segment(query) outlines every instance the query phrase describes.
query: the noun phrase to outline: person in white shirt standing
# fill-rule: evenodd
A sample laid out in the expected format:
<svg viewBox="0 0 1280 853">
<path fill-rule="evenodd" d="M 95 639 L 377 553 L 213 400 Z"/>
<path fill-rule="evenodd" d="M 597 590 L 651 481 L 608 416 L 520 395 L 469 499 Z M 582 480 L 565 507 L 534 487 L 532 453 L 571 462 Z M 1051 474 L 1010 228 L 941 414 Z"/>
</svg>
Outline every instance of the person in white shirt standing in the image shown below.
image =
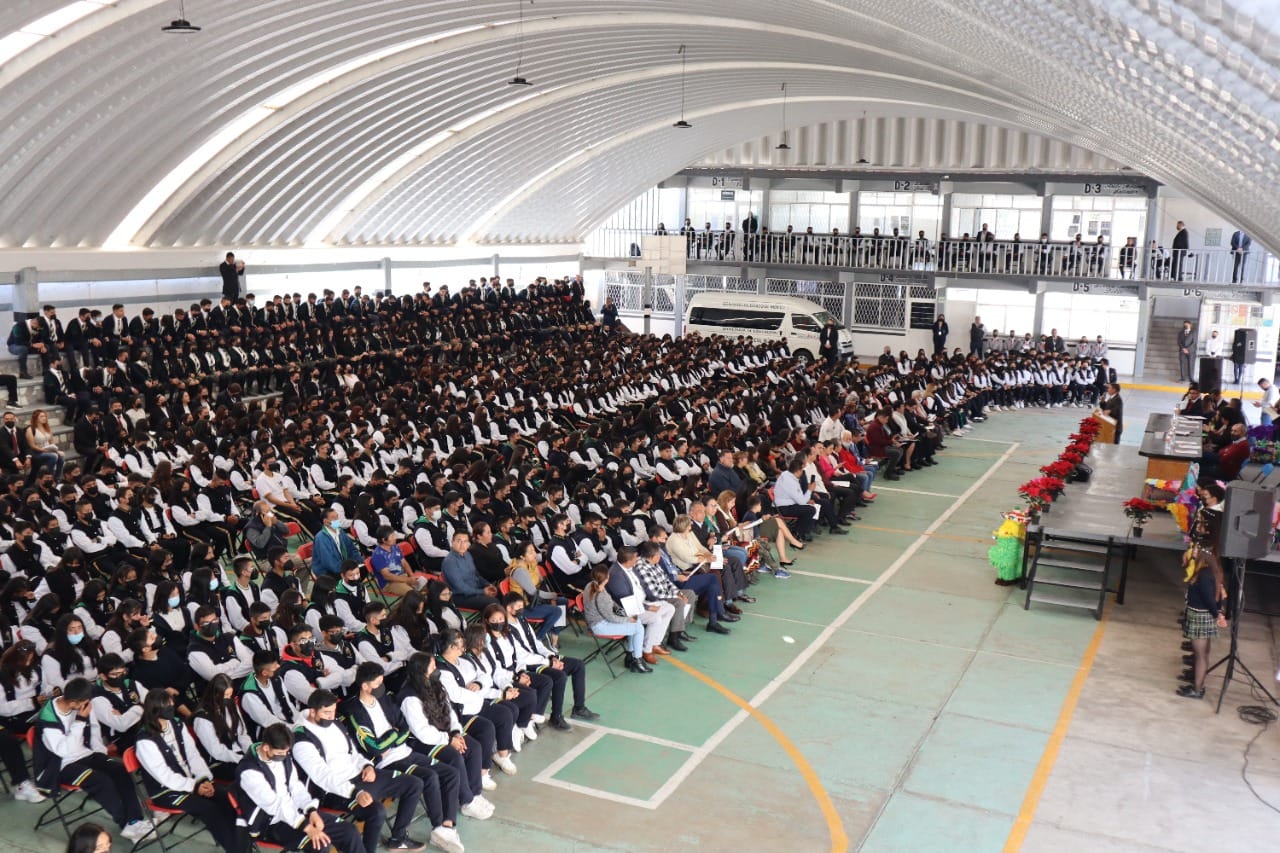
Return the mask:
<svg viewBox="0 0 1280 853">
<path fill-rule="evenodd" d="M 1277 408 L 1277 403 L 1280 399 L 1280 392 L 1271 381 L 1265 378 L 1258 379 L 1258 385 L 1262 392 L 1263 399 L 1259 401 L 1254 401 L 1253 406 L 1260 409 L 1260 424 L 1265 425 L 1270 425 L 1276 416 Z"/>
<path fill-rule="evenodd" d="M 1205 348 L 1206 356 L 1214 358 L 1221 358 L 1223 351 L 1223 341 L 1219 336 L 1217 329 L 1211 331 L 1210 338 L 1206 341 Z"/>
</svg>

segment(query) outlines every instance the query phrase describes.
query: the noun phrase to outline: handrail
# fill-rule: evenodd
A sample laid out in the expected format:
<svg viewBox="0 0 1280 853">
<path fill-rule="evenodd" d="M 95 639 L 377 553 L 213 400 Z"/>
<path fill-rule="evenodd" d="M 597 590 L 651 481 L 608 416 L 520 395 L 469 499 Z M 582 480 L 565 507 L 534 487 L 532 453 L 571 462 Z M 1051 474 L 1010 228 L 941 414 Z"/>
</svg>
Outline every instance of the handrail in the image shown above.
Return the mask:
<svg viewBox="0 0 1280 853">
<path fill-rule="evenodd" d="M 1229 249 L 1173 250 L 1160 246 L 1113 246 L 1104 242 L 986 240 L 947 238 L 936 241 L 892 235 L 813 234 L 794 232 L 743 234 L 734 230 L 718 231 L 693 230 L 685 233 L 689 261 L 773 264 L 892 271 L 930 271 L 951 275 L 1001 275 L 1064 279 L 1099 278 L 1195 283 L 1256 285 L 1280 283 L 1280 262 L 1266 251 L 1233 252 Z M 640 257 L 644 237 L 652 233 L 635 229 L 599 229 L 586 249 L 587 256 L 606 258 Z M 667 232 L 667 236 L 683 236 L 678 232 Z"/>
</svg>

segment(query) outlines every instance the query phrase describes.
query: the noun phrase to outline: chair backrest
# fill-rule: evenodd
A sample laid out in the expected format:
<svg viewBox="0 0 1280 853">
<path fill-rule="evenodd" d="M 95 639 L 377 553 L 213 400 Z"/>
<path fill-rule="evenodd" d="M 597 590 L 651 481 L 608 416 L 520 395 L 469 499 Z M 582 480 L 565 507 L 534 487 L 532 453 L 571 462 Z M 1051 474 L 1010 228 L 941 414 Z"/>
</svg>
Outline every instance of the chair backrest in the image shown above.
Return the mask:
<svg viewBox="0 0 1280 853">
<path fill-rule="evenodd" d="M 416 549 L 413 540 L 405 540 L 397 543 L 402 555 L 406 557 L 412 554 Z"/>
<path fill-rule="evenodd" d="M 135 748 L 132 746 L 126 749 L 122 757 L 122 761 L 125 769 L 128 773 L 136 773 L 140 768 L 140 764 L 138 761 Z"/>
<path fill-rule="evenodd" d="M 34 744 L 36 731 L 36 726 L 31 726 L 26 733 L 26 741 L 29 748 L 34 748 Z"/>
<path fill-rule="evenodd" d="M 296 522 L 291 521 L 286 523 L 288 537 L 292 538 L 300 535 L 302 531 L 301 525 Z"/>
<path fill-rule="evenodd" d="M 296 551 L 298 558 L 308 562 L 311 559 L 314 547 L 312 542 L 307 542 L 300 546 L 297 552 Z"/>
<path fill-rule="evenodd" d="M 511 583 L 509 578 L 505 578 L 500 581 L 498 586 L 500 593 L 504 596 L 511 592 Z"/>
</svg>

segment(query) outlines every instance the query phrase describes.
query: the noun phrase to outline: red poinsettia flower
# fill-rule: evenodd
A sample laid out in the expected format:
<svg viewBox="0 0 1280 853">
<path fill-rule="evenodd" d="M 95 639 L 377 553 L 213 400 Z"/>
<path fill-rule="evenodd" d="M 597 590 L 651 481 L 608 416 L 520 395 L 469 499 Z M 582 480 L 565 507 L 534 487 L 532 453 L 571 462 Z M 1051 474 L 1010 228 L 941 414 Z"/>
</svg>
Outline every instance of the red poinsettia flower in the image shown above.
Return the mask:
<svg viewBox="0 0 1280 853">
<path fill-rule="evenodd" d="M 1078 466 L 1083 460 L 1083 455 L 1075 450 L 1069 448 L 1060 455 L 1059 460 L 1073 467 Z"/>
<path fill-rule="evenodd" d="M 1073 464 L 1062 460 L 1058 460 L 1040 468 L 1041 473 L 1049 477 L 1062 479 L 1069 475 L 1074 468 Z"/>
</svg>

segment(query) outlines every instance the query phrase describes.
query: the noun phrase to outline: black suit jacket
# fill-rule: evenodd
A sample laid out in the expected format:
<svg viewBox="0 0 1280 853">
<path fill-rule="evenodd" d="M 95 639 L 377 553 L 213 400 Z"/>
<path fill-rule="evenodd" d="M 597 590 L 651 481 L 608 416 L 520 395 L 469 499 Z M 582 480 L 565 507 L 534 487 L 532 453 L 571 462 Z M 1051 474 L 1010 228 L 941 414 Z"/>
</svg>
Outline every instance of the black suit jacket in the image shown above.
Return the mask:
<svg viewBox="0 0 1280 853">
<path fill-rule="evenodd" d="M 12 437 L 7 430 L 0 426 L 0 466 L 6 469 L 15 468 L 30 455 L 30 450 L 25 437 L 25 430 L 19 427 L 15 427 Z"/>
<path fill-rule="evenodd" d="M 1176 232 L 1172 244 L 1172 249 L 1176 251 L 1181 250 L 1185 251 L 1189 249 L 1189 235 L 1187 229 L 1184 228 Z"/>
</svg>

